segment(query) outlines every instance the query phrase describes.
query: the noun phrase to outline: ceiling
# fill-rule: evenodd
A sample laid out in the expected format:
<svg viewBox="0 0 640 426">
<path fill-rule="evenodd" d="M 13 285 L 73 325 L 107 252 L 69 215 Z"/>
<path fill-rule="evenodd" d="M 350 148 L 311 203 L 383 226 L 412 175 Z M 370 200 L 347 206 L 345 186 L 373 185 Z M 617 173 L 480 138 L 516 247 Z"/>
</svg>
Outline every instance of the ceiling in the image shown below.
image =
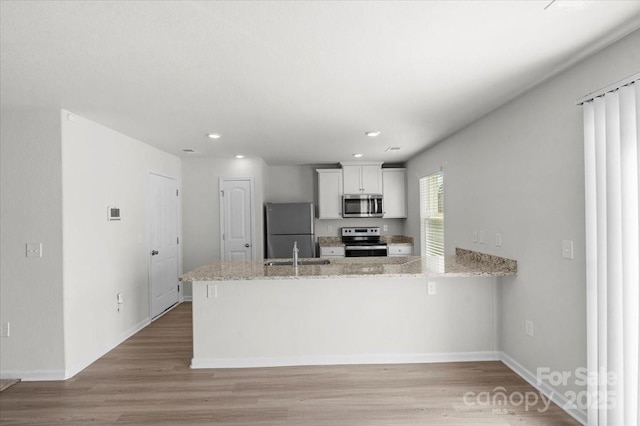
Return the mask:
<svg viewBox="0 0 640 426">
<path fill-rule="evenodd" d="M 363 153 L 361 160 L 401 163 L 557 72 L 640 27 L 640 1 L 556 1 L 544 10 L 550 1 L 311 1 L 307 2 L 273 1 L 1 1 L 0 6 L 0 99 L 2 108 L 64 108 L 172 154 L 184 157 L 232 158 L 236 154 L 262 158 L 269 164 L 311 164 L 353 161 L 352 153 Z M 370 129 L 383 132 L 375 139 L 364 135 Z M 223 135 L 217 141 L 205 137 L 209 131 Z M 195 149 L 196 154 L 184 154 L 183 148 Z M 384 152 L 388 147 L 400 147 L 400 151 Z"/>
</svg>

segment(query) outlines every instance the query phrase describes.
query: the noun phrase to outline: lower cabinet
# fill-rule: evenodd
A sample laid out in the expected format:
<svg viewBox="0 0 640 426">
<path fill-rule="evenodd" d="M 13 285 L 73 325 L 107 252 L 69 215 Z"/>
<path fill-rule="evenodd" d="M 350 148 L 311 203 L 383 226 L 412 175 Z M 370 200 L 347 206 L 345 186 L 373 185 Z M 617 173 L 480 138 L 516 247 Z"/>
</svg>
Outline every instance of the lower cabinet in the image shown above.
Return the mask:
<svg viewBox="0 0 640 426">
<path fill-rule="evenodd" d="M 400 256 L 413 256 L 413 246 L 409 244 L 388 244 L 388 256 L 392 257 L 395 256 L 399 257 Z"/>
<path fill-rule="evenodd" d="M 320 257 L 345 257 L 345 250 L 344 246 L 331 246 L 327 247 L 320 247 Z"/>
</svg>

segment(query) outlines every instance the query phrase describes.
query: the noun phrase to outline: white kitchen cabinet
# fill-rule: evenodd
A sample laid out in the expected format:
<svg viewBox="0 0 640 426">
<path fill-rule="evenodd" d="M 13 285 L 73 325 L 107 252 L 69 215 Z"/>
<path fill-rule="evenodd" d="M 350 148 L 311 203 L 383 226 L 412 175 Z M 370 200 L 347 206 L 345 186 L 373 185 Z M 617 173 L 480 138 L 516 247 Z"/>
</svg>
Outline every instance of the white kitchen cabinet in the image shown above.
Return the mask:
<svg viewBox="0 0 640 426">
<path fill-rule="evenodd" d="M 344 246 L 322 246 L 324 247 L 320 247 L 320 256 L 318 256 L 324 258 L 327 257 L 345 257 L 345 250 Z"/>
<path fill-rule="evenodd" d="M 342 219 L 342 214 L 343 177 L 342 169 L 317 169 L 318 177 L 318 219 Z"/>
<path fill-rule="evenodd" d="M 382 163 L 342 163 L 344 194 L 382 194 Z"/>
<path fill-rule="evenodd" d="M 384 218 L 406 218 L 407 216 L 406 172 L 405 168 L 388 168 L 382 170 L 382 186 Z"/>
<path fill-rule="evenodd" d="M 414 255 L 413 254 L 413 246 L 410 244 L 388 244 L 388 257 L 410 256 Z"/>
</svg>

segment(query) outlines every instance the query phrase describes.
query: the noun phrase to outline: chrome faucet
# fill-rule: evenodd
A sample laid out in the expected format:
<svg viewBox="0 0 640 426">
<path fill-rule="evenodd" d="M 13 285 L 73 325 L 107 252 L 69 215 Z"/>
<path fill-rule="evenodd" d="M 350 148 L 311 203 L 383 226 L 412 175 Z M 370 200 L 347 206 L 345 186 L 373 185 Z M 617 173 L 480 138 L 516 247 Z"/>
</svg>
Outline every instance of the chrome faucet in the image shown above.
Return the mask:
<svg viewBox="0 0 640 426">
<path fill-rule="evenodd" d="M 299 250 L 297 246 L 297 241 L 294 241 L 293 250 L 293 265 L 294 267 L 298 267 L 298 260 Z"/>
</svg>

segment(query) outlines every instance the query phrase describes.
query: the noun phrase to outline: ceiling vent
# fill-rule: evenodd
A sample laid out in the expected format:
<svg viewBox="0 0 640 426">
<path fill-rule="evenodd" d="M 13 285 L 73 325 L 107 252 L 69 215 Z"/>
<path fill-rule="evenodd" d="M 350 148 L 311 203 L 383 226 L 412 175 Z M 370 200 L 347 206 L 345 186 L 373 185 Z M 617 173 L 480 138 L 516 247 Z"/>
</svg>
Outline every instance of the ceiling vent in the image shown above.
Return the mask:
<svg viewBox="0 0 640 426">
<path fill-rule="evenodd" d="M 397 147 L 391 146 L 393 147 L 389 147 L 384 151 L 387 152 L 396 152 L 400 150 L 401 148 L 402 147 Z"/>
<path fill-rule="evenodd" d="M 195 153 L 197 152 L 193 149 L 189 148 L 183 148 L 182 151 L 186 153 Z"/>
</svg>

